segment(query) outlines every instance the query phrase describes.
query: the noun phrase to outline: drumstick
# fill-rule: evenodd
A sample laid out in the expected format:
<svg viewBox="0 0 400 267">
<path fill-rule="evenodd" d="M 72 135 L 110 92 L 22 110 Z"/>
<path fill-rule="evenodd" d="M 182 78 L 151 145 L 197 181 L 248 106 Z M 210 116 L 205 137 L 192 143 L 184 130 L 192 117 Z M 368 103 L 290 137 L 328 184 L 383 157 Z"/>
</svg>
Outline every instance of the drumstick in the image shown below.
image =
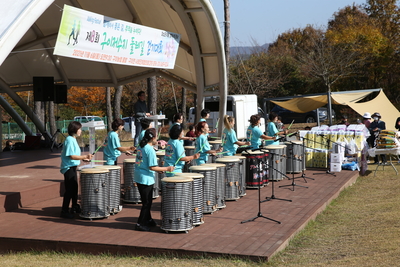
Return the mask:
<svg viewBox="0 0 400 267">
<path fill-rule="evenodd" d="M 183 156 L 183 154 L 186 152 L 184 151 L 183 151 L 178 159 L 175 163 L 174 166 L 176 166 L 176 165 L 180 160 Z"/>
<path fill-rule="evenodd" d="M 93 153 L 92 155 L 94 155 L 104 144 L 105 143 L 102 144 L 99 146 L 98 147 Z"/>
<path fill-rule="evenodd" d="M 161 133 L 161 129 L 163 128 L 160 127 L 157 138 L 158 141 L 159 138 Z"/>
<path fill-rule="evenodd" d="M 290 129 L 295 120 L 292 120 L 291 124 L 289 125 L 288 130 Z"/>
<path fill-rule="evenodd" d="M 218 129 L 218 126 L 220 118 L 218 118 L 215 128 L 216 129 Z"/>
<path fill-rule="evenodd" d="M 204 142 L 199 151 L 194 154 L 201 153 L 203 148 L 206 143 Z"/>
</svg>

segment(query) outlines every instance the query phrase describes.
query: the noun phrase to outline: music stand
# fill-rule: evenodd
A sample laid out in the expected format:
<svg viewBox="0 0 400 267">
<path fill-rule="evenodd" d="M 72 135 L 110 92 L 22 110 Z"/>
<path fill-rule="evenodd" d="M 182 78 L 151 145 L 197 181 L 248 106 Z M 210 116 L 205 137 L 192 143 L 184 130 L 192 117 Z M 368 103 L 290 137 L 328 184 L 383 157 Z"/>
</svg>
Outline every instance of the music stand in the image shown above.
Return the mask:
<svg viewBox="0 0 400 267">
<path fill-rule="evenodd" d="M 295 186 L 304 187 L 304 188 L 308 188 L 307 186 L 299 185 L 296 184 L 295 181 L 296 178 L 294 176 L 294 169 L 292 171 L 292 183 L 288 185 L 283 185 L 278 187 L 280 188 L 293 186 L 292 191 L 294 191 Z M 291 151 L 290 153 L 292 168 L 294 168 L 294 162 L 296 160 L 298 160 L 299 159 L 295 159 L 294 154 L 294 146 L 293 148 L 294 143 L 293 142 L 289 141 L 292 145 Z M 303 159 L 301 159 L 302 163 L 303 166 Z M 303 178 L 301 177 L 296 177 L 298 178 Z M 289 180 L 291 179 L 289 178 L 288 178 Z M 304 169 L 303 167 L 302 169 Z"/>
<path fill-rule="evenodd" d="M 279 198 L 276 198 L 274 194 L 274 183 L 277 181 L 270 179 L 268 180 L 272 182 L 272 193 L 270 197 L 266 197 L 266 199 L 261 202 L 264 202 L 272 200 L 280 200 L 285 201 L 292 202 L 292 200 Z M 278 173 L 283 174 L 281 175 L 288 177 L 279 170 L 275 168 L 274 167 L 274 157 L 275 153 L 273 153 L 269 152 L 269 153 L 271 156 L 271 168 L 269 172 L 269 176 L 270 174 L 272 179 L 272 175 L 273 171 L 280 172 Z"/>
<path fill-rule="evenodd" d="M 259 177 L 260 180 L 258 184 L 258 212 L 256 216 L 250 219 L 242 221 L 241 224 L 246 223 L 251 221 L 255 221 L 256 219 L 261 217 L 262 218 L 273 221 L 279 224 L 281 224 L 281 222 L 268 217 L 262 215 L 261 210 L 261 181 L 262 170 L 260 170 L 260 164 L 256 164 L 258 165 L 254 167 L 257 169 L 257 170 Z"/>
<path fill-rule="evenodd" d="M 57 147 L 57 149 L 62 147 L 63 145 L 63 143 L 56 143 L 58 135 L 61 134 L 66 140 L 66 136 L 59 130 L 61 129 L 57 129 L 55 133 L 52 135 L 51 140 L 52 143 L 50 149 L 52 153 L 53 151 L 54 146 L 56 149 Z"/>
</svg>

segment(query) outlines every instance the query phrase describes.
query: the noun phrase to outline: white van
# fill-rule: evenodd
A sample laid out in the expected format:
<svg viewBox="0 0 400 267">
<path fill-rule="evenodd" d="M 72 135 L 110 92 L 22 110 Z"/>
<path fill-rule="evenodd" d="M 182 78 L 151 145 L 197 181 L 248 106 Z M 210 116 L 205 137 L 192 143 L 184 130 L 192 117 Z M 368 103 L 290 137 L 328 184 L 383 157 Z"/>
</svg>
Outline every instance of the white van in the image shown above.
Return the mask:
<svg viewBox="0 0 400 267">
<path fill-rule="evenodd" d="M 235 125 L 235 130 L 237 134 L 238 139 L 246 139 L 246 130 L 250 124 L 249 122 L 250 116 L 259 113 L 258 104 L 256 95 L 227 95 L 227 110 L 226 114 L 234 117 L 236 122 Z M 216 125 L 219 117 L 219 97 L 217 96 L 215 97 L 206 97 L 204 105 L 206 109 L 210 109 L 210 117 L 206 120 L 212 130 Z M 188 122 L 191 123 L 195 123 L 196 112 L 195 108 L 190 108 Z M 265 120 L 262 115 L 261 120 L 261 124 L 260 128 L 262 132 L 265 132 Z M 223 117 L 219 121 L 219 125 L 223 124 Z M 222 134 L 218 133 L 216 134 L 219 136 Z"/>
<path fill-rule="evenodd" d="M 89 129 L 89 127 L 95 127 L 95 130 L 100 130 L 105 129 L 105 125 L 103 121 L 100 117 L 96 116 L 77 116 L 73 118 L 75 119 L 73 120 L 80 122 L 82 125 L 82 130 L 84 131 Z"/>
</svg>

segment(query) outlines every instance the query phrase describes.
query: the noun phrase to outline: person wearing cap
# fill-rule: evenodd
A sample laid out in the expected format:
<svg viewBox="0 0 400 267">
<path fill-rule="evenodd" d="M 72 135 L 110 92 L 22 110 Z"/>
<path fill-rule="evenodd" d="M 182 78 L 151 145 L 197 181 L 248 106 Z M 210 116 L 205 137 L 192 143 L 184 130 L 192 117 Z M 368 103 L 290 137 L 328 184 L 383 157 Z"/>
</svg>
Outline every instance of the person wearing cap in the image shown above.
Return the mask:
<svg viewBox="0 0 400 267">
<path fill-rule="evenodd" d="M 339 124 L 345 125 L 348 126 L 349 124 L 348 119 L 346 115 L 342 115 L 341 118 L 341 122 Z"/>
<path fill-rule="evenodd" d="M 381 130 L 386 130 L 385 122 L 380 120 L 382 118 L 381 117 L 380 113 L 376 112 L 372 115 L 373 123 L 372 121 L 369 128 L 370 134 L 371 132 L 370 145 L 372 147 L 376 147 L 376 140 L 378 137 Z M 381 155 L 381 164 L 387 165 L 386 156 L 386 155 Z M 377 154 L 375 157 L 374 164 L 379 164 L 379 158 Z"/>
<path fill-rule="evenodd" d="M 363 116 L 361 117 L 363 117 L 362 122 L 365 126 L 367 128 L 369 128 L 371 123 L 371 116 L 369 112 L 365 112 Z"/>
</svg>

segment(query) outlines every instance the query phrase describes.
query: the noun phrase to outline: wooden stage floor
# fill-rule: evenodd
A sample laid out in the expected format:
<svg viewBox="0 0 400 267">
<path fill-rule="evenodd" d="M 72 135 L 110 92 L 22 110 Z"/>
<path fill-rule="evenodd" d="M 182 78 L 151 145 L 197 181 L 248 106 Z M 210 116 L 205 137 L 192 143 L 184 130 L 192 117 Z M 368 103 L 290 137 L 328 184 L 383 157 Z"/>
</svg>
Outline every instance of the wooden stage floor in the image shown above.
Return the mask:
<svg viewBox="0 0 400 267">
<path fill-rule="evenodd" d="M 226 208 L 204 216 L 205 223 L 187 232 L 172 232 L 166 233 L 157 227 L 150 232 L 141 232 L 133 230 L 142 205 L 124 203 L 122 211 L 105 219 L 87 220 L 78 218 L 68 220 L 59 217 L 62 200 L 62 186 L 63 176 L 59 173 L 60 153 L 51 153 L 49 149 L 40 150 L 19 151 L 0 153 L 0 237 L 0 250 L 44 250 L 73 251 L 89 253 L 99 253 L 132 254 L 143 255 L 163 253 L 179 255 L 233 256 L 259 260 L 266 260 L 286 246 L 294 235 L 304 228 L 308 221 L 315 218 L 343 189 L 356 181 L 359 172 L 343 171 L 330 176 L 323 170 L 310 169 L 306 171 L 306 175 L 316 180 L 307 179 L 307 183 L 302 179 L 296 179 L 296 184 L 309 187 L 289 187 L 279 188 L 280 185 L 286 185 L 292 183 L 286 179 L 275 183 L 274 197 L 293 200 L 291 202 L 275 199 L 261 204 L 261 214 L 265 216 L 281 222 L 281 224 L 261 217 L 246 223 L 240 222 L 258 216 L 258 190 L 247 190 L 247 195 L 236 201 L 228 201 Z M 152 214 L 157 223 L 161 223 L 161 196 L 153 202 Z M 272 183 L 260 191 L 262 200 L 272 195 Z M 120 166 L 126 157 L 122 155 L 119 159 Z M 103 159 L 100 151 L 97 159 Z"/>
</svg>

